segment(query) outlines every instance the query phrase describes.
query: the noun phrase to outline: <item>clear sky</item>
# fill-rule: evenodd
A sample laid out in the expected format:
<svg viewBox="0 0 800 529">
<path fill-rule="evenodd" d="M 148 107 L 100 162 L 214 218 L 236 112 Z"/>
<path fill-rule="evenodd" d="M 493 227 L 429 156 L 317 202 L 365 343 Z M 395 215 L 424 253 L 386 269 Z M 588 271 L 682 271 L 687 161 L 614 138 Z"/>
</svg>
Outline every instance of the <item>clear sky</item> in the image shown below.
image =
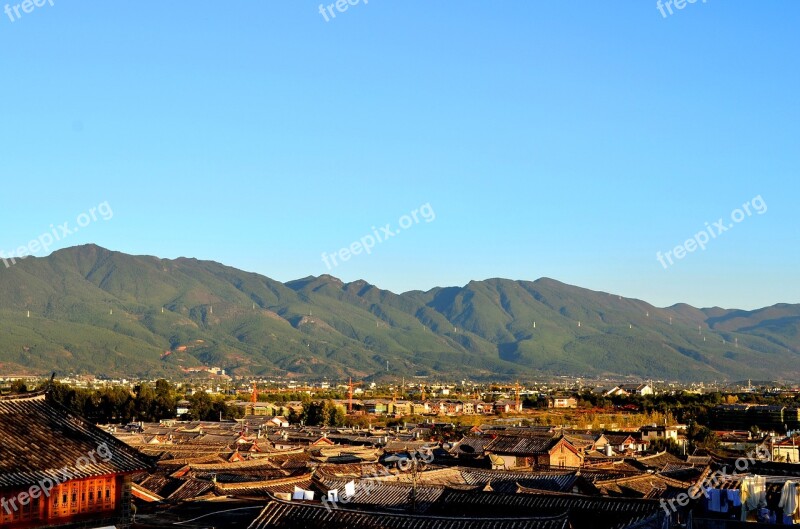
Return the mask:
<svg viewBox="0 0 800 529">
<path fill-rule="evenodd" d="M 0 250 L 9 253 L 68 221 L 68 229 L 86 225 L 53 244 L 51 250 L 90 242 L 128 253 L 211 259 L 282 280 L 329 273 L 348 281 L 360 278 L 395 291 L 454 285 L 491 277 L 532 280 L 544 276 L 590 288 L 641 298 L 661 306 L 683 301 L 696 305 L 753 308 L 779 302 L 800 303 L 800 52 L 800 2 L 703 0 L 661 13 L 653 0 L 609 2 L 571 1 L 438 2 L 371 0 L 321 14 L 318 1 L 87 2 L 52 0 L 26 14 L 16 0 L 0 17 Z M 409 228 L 342 263 L 339 251 L 388 224 L 394 232 L 403 216 L 417 210 L 417 221 L 402 219 Z M 82 216 L 105 202 L 112 218 Z M 337 255 L 337 265 L 326 266 L 322 253 Z M 700 232 L 709 229 L 716 235 L 706 243 Z M 722 217 L 725 233 L 712 227 Z"/>
</svg>

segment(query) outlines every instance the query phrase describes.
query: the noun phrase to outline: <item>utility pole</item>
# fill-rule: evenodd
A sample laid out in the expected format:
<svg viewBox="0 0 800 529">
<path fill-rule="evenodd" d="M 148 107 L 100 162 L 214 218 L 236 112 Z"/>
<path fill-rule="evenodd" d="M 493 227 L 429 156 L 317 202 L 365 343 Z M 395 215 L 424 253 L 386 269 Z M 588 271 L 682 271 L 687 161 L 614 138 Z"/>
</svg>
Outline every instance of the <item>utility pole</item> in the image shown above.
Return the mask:
<svg viewBox="0 0 800 529">
<path fill-rule="evenodd" d="M 352 414 L 353 396 L 353 388 L 352 377 L 350 377 L 349 382 L 349 391 L 348 410 L 348 414 Z"/>
</svg>

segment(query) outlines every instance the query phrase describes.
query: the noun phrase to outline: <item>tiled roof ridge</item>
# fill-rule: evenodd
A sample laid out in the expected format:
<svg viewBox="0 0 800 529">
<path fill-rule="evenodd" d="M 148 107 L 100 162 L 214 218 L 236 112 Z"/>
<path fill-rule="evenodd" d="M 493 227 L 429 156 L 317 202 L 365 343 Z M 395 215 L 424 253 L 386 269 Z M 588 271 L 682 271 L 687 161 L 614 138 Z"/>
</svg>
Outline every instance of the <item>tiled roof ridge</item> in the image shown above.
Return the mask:
<svg viewBox="0 0 800 529">
<path fill-rule="evenodd" d="M 39 391 L 23 393 L 16 394 L 12 394 L 0 396 L 0 401 L 20 400 L 46 398 L 48 392 L 47 388 Z"/>
<path fill-rule="evenodd" d="M 512 521 L 555 521 L 568 519 L 568 511 L 557 515 L 549 516 L 527 516 L 492 518 L 473 516 L 460 516 L 456 519 L 460 521 L 481 521 L 485 522 L 493 520 Z M 427 519 L 432 520 L 443 519 L 451 521 L 455 518 L 437 515 L 414 514 L 390 512 L 373 512 L 361 510 L 353 508 L 339 507 L 336 511 L 343 512 L 349 512 L 360 515 L 381 515 L 399 518 L 416 519 Z M 269 508 L 271 504 L 280 504 L 295 507 L 300 507 L 318 510 L 327 510 L 323 504 L 300 503 L 282 500 L 277 498 L 271 498 L 269 502 L 265 505 L 265 509 Z"/>
<path fill-rule="evenodd" d="M 256 488 L 269 487 L 288 484 L 305 482 L 312 479 L 313 473 L 308 473 L 300 475 L 284 477 L 270 480 L 253 481 L 249 482 L 223 483 L 217 482 L 215 488 L 220 491 L 225 491 L 231 489 Z"/>
</svg>

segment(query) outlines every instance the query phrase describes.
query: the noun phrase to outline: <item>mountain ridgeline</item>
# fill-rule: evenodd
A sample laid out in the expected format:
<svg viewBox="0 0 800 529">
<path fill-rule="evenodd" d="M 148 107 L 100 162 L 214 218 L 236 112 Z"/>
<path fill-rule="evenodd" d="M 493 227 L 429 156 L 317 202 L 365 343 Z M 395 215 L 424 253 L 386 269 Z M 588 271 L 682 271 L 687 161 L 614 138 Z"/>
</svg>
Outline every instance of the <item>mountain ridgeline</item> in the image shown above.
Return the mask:
<svg viewBox="0 0 800 529">
<path fill-rule="evenodd" d="M 45 258 L 29 258 L 9 267 L 0 267 L 0 372 L 10 374 L 59 372 L 111 376 L 169 376 L 204 366 L 218 366 L 236 374 L 320 378 L 380 376 L 388 371 L 393 376 L 426 376 L 508 379 L 539 374 L 631 376 L 673 380 L 796 379 L 800 371 L 800 305 L 779 304 L 754 311 L 699 309 L 683 304 L 661 309 L 639 300 L 584 289 L 544 278 L 532 282 L 497 279 L 471 282 L 465 286 L 395 294 L 361 281 L 345 283 L 331 276 L 309 277 L 285 283 L 209 261 L 134 256 L 87 245 L 60 250 Z"/>
</svg>

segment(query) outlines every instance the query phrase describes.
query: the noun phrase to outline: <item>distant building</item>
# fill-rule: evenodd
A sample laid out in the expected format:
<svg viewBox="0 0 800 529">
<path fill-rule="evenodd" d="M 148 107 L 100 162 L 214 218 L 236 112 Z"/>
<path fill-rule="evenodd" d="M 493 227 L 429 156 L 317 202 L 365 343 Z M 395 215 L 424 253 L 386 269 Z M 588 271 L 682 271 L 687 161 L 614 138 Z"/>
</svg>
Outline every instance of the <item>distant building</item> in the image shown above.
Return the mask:
<svg viewBox="0 0 800 529">
<path fill-rule="evenodd" d="M 656 426 L 649 426 L 641 427 L 640 429 L 643 441 L 653 441 L 661 439 L 666 440 L 672 440 L 678 443 L 678 428 L 675 426 L 670 426 L 658 425 Z"/>
<path fill-rule="evenodd" d="M 395 400 L 390 402 L 388 406 L 389 411 L 388 412 L 389 414 L 397 416 L 404 416 L 411 415 L 412 411 L 412 403 L 408 401 L 400 400 Z"/>
<path fill-rule="evenodd" d="M 485 446 L 485 451 L 492 463 L 492 467 L 496 469 L 529 468 L 579 468 L 583 463 L 583 455 L 564 436 L 556 437 L 545 435 L 529 435 L 523 436 L 499 435 Z"/>
<path fill-rule="evenodd" d="M 384 401 L 380 400 L 368 400 L 363 402 L 364 411 L 366 414 L 379 415 L 384 415 L 388 413 L 388 403 Z"/>
<path fill-rule="evenodd" d="M 577 399 L 574 397 L 551 397 L 548 402 L 549 408 L 577 408 Z"/>
<path fill-rule="evenodd" d="M 800 438 L 794 437 L 790 437 L 772 442 L 772 457 L 773 461 L 789 463 L 800 463 Z"/>
<path fill-rule="evenodd" d="M 498 401 L 493 404 L 493 412 L 497 414 L 502 413 L 508 413 L 512 410 L 512 405 L 505 401 Z"/>
<path fill-rule="evenodd" d="M 183 399 L 177 402 L 176 411 L 176 415 L 179 417 L 186 414 L 190 412 L 190 401 Z"/>
<path fill-rule="evenodd" d="M 266 424 L 274 427 L 283 428 L 288 428 L 290 424 L 286 418 L 282 416 L 273 416 Z"/>
<path fill-rule="evenodd" d="M 709 411 L 709 422 L 712 429 L 729 431 L 736 430 L 742 430 L 746 431 L 755 426 L 764 431 L 777 430 L 775 431 L 794 430 L 800 428 L 800 412 L 799 408 L 768 405 L 742 404 L 727 404 L 713 407 Z"/>
<path fill-rule="evenodd" d="M 616 395 L 628 395 L 645 396 L 654 394 L 653 388 L 648 384 L 622 384 L 617 386 L 617 390 Z"/>
</svg>

